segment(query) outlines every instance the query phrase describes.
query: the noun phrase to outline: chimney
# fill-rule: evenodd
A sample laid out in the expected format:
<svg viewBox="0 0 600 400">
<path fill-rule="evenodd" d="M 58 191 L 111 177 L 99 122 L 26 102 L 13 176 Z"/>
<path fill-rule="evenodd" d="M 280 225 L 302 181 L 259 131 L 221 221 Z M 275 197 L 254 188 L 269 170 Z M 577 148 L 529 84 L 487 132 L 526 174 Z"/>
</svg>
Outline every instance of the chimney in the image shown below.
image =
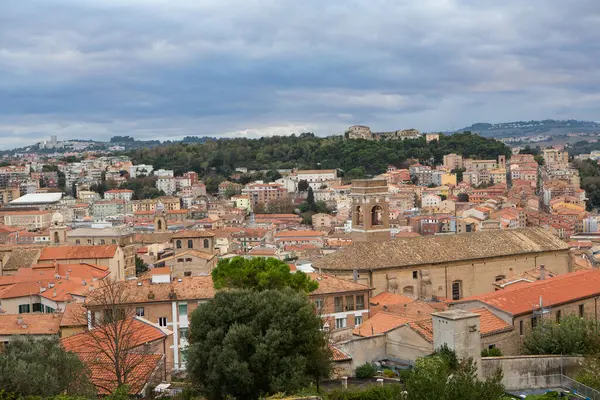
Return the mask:
<svg viewBox="0 0 600 400">
<path fill-rule="evenodd" d="M 18 315 L 17 318 L 17 325 L 22 325 L 23 323 L 23 317 L 20 315 Z"/>
<path fill-rule="evenodd" d="M 54 259 L 53 262 L 54 272 L 55 270 L 55 275 L 58 275 L 59 273 L 59 269 L 58 264 L 56 259 Z"/>
<path fill-rule="evenodd" d="M 52 296 L 55 297 L 57 296 L 57 293 L 55 289 L 54 288 Z"/>
<path fill-rule="evenodd" d="M 546 278 L 546 272 L 544 264 L 540 264 L 540 271 L 539 280 L 545 280 Z"/>
</svg>

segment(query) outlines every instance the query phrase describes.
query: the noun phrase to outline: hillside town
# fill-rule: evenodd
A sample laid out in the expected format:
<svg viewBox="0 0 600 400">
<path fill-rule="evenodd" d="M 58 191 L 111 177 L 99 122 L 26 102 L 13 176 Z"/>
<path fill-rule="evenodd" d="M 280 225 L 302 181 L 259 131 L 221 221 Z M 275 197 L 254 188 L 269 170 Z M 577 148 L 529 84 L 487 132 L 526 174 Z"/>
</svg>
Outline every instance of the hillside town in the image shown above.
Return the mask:
<svg viewBox="0 0 600 400">
<path fill-rule="evenodd" d="M 225 260 L 275 259 L 286 264 L 292 274 L 305 274 L 319 286 L 308 294 L 321 318 L 333 355 L 333 377 L 354 376 L 359 366 L 373 362 L 390 369 L 403 369 L 431 353 L 444 342 L 461 356 L 476 359 L 479 377 L 489 376 L 494 361 L 479 354 L 495 350 L 506 356 L 522 356 L 524 338 L 546 319 L 558 322 L 569 314 L 597 319 L 600 291 L 598 214 L 586 210 L 586 194 L 566 149 L 546 148 L 538 156 L 520 153 L 518 147 L 509 158 L 501 154 L 495 159 L 472 159 L 453 152 L 444 155 L 442 164 L 409 162 L 406 168 L 390 165 L 384 173 L 365 179 L 347 179 L 342 169 L 282 169 L 269 181 L 247 179 L 258 172 L 241 166 L 211 191 L 193 170 L 180 174 L 148 164 L 134 164 L 128 156 L 109 153 L 82 152 L 58 155 L 24 154 L 4 158 L 0 173 L 2 204 L 0 211 L 0 335 L 6 345 L 15 336 L 60 338 L 64 348 L 77 354 L 90 370 L 98 393 L 109 393 L 119 386 L 114 379 L 105 382 L 107 366 L 90 361 L 107 355 L 94 346 L 107 340 L 102 322 L 117 311 L 105 300 L 113 282 L 120 282 L 119 304 L 136 310 L 127 323 L 131 331 L 127 352 L 145 351 L 131 373 L 137 378 L 127 387 L 131 395 L 144 395 L 154 385 L 169 386 L 173 378 L 185 376 L 191 315 L 197 307 L 215 297 L 214 270 Z M 505 360 L 505 387 L 519 389 L 532 383 Z M 559 368 L 555 359 L 542 360 L 546 368 Z M 134 180 L 152 186 L 127 189 Z M 371 132 L 363 127 L 352 127 L 353 135 Z M 544 369 L 537 364 L 525 364 L 530 370 Z M 427 142 L 439 140 L 439 135 L 426 138 Z"/>
</svg>

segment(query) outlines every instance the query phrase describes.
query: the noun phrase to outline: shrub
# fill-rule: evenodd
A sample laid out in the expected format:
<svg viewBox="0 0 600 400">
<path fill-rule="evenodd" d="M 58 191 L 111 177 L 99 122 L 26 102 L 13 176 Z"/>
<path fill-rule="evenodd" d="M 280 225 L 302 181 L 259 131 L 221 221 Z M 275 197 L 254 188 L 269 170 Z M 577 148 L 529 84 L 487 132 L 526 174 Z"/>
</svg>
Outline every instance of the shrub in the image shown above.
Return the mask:
<svg viewBox="0 0 600 400">
<path fill-rule="evenodd" d="M 481 352 L 481 357 L 500 357 L 503 355 L 501 350 L 499 348 L 493 347 L 495 348 L 487 349 L 483 349 Z"/>
<path fill-rule="evenodd" d="M 383 374 L 384 377 L 389 378 L 395 378 L 397 376 L 395 372 L 393 370 L 389 369 L 384 369 Z"/>
<path fill-rule="evenodd" d="M 404 398 L 402 394 L 403 390 L 402 386 L 398 384 L 390 384 L 392 385 L 378 386 L 372 386 L 365 389 L 336 390 L 329 393 L 326 398 L 328 400 L 400 400 Z"/>
<path fill-rule="evenodd" d="M 373 365 L 369 363 L 366 363 L 356 368 L 356 377 L 360 379 L 366 379 L 371 378 L 375 376 L 377 372 L 377 370 L 374 365 Z"/>
</svg>

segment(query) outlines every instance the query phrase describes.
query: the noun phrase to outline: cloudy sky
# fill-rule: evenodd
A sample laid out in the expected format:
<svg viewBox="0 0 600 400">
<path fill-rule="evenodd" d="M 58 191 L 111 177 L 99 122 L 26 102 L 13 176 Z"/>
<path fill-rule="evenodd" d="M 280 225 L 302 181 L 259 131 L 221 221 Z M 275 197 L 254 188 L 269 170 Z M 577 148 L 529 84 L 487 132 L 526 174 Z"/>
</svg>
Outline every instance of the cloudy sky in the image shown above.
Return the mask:
<svg viewBox="0 0 600 400">
<path fill-rule="evenodd" d="M 476 122 L 500 122 L 524 119 L 565 118 L 600 120 L 600 0 L 124 0 L 0 0 L 0 149 L 30 143 L 54 134 L 60 139 L 75 138 L 107 139 L 116 134 L 140 138 L 177 139 L 187 135 L 255 136 L 310 131 L 323 135 L 343 132 L 351 124 L 366 124 L 379 131 L 413 127 L 425 131 L 458 129 Z"/>
</svg>

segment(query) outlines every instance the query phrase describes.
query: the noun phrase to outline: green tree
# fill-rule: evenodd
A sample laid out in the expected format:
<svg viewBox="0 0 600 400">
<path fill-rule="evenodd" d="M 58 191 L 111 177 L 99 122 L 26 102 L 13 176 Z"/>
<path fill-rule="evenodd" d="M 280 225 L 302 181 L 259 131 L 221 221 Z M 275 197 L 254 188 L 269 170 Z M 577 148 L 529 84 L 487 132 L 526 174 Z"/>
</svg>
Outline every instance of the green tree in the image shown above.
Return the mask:
<svg viewBox="0 0 600 400">
<path fill-rule="evenodd" d="M 469 195 L 466 193 L 459 193 L 457 196 L 457 201 L 460 202 L 469 202 Z"/>
<path fill-rule="evenodd" d="M 316 206 L 315 200 L 314 197 L 314 193 L 312 187 L 310 187 L 309 186 L 308 191 L 306 202 L 309 210 L 315 212 L 317 207 Z"/>
<path fill-rule="evenodd" d="M 249 259 L 241 257 L 235 257 L 233 258 L 220 260 L 212 272 L 213 283 L 216 289 L 228 288 L 261 290 L 291 288 L 297 291 L 306 292 L 312 292 L 318 288 L 318 283 L 302 272 L 298 271 L 292 274 L 288 265 L 284 262 L 275 258 L 265 258 L 261 257 Z"/>
<path fill-rule="evenodd" d="M 218 400 L 227 398 L 255 400 L 263 396 L 281 392 L 293 393 L 329 375 L 331 368 L 330 359 L 331 355 L 325 333 L 321 331 L 322 322 L 307 296 L 289 289 L 260 291 L 238 290 L 218 292 L 214 298 L 198 307 L 191 316 L 190 335 L 187 369 L 190 379 L 211 400 Z"/>
<path fill-rule="evenodd" d="M 597 390 L 600 390 L 600 354 L 597 353 L 586 357 L 583 362 L 576 377 L 577 381 L 582 383 Z"/>
<path fill-rule="evenodd" d="M 504 388 L 501 383 L 502 377 L 502 372 L 498 371 L 490 378 L 483 381 L 477 380 L 475 363 L 470 359 L 458 361 L 455 354 L 451 350 L 443 349 L 430 356 L 418 359 L 413 370 L 403 375 L 407 394 L 406 400 L 428 400 L 432 399 L 447 400 L 474 400 L 487 399 L 491 400 L 502 399 L 504 395 Z"/>
<path fill-rule="evenodd" d="M 298 183 L 298 191 L 301 192 L 307 191 L 309 188 L 309 186 L 308 181 L 304 180 L 300 180 Z"/>
<path fill-rule="evenodd" d="M 148 271 L 148 266 L 141 258 L 136 255 L 135 258 L 135 262 L 136 276 L 138 276 Z"/>
<path fill-rule="evenodd" d="M 523 345 L 523 350 L 528 354 L 536 355 L 537 354 L 589 354 L 595 351 L 600 345 L 600 341 L 597 333 L 596 324 L 592 321 L 587 320 L 574 315 L 568 315 L 558 323 L 549 319 L 542 320 L 541 323 L 526 336 Z"/>
<path fill-rule="evenodd" d="M 8 392 L 12 392 L 22 396 L 41 396 L 45 397 L 54 396 L 64 393 L 71 395 L 76 394 L 86 394 L 93 393 L 93 388 L 88 379 L 87 370 L 77 355 L 64 350 L 57 338 L 47 339 L 36 339 L 21 336 L 12 338 L 4 352 L 0 353 L 0 387 Z"/>
</svg>

